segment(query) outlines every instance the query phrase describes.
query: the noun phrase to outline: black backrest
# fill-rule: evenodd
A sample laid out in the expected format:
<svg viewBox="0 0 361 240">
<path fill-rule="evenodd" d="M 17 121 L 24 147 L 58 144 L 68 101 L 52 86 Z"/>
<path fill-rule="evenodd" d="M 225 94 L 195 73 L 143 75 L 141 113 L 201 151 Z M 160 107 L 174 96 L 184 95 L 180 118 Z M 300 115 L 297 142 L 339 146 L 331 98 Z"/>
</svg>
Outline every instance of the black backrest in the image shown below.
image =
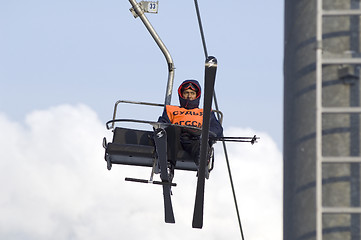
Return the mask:
<svg viewBox="0 0 361 240">
<path fill-rule="evenodd" d="M 153 139 L 153 134 L 155 134 L 151 131 L 139 130 L 131 129 L 116 127 L 114 131 L 113 139 L 113 143 L 120 144 L 132 144 L 141 145 L 154 146 Z"/>
</svg>

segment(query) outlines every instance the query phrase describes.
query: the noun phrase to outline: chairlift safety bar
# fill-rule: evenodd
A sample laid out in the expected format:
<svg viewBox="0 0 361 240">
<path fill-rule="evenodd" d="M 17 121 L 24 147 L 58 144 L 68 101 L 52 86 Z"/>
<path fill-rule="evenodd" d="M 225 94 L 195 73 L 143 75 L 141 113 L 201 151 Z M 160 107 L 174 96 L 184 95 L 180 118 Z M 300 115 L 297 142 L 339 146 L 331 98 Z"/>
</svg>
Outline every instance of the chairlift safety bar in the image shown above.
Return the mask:
<svg viewBox="0 0 361 240">
<path fill-rule="evenodd" d="M 121 103 L 125 103 L 132 104 L 150 106 L 162 107 L 166 106 L 163 104 L 144 102 L 134 101 L 122 100 L 118 100 L 115 104 L 113 113 L 113 117 L 111 121 L 109 121 L 106 125 L 108 130 L 109 129 L 114 129 L 115 122 L 117 115 L 118 105 Z M 220 117 L 218 120 L 222 126 L 223 118 L 223 114 L 221 111 L 217 110 L 211 110 L 214 112 L 218 113 Z M 128 121 L 136 122 L 149 123 L 152 121 L 148 121 L 136 120 L 128 119 Z M 109 127 L 108 123 L 112 123 L 111 127 Z"/>
</svg>

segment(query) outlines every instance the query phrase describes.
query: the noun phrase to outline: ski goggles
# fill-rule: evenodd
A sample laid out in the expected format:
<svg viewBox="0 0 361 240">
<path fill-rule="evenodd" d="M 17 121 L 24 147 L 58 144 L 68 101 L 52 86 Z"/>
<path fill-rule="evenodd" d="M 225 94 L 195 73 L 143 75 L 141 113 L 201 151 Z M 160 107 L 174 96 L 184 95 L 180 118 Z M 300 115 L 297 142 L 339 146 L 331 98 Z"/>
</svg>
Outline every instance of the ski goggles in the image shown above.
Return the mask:
<svg viewBox="0 0 361 240">
<path fill-rule="evenodd" d="M 182 91 L 190 89 L 194 91 L 198 92 L 199 89 L 192 83 L 187 83 L 189 84 L 185 84 L 182 88 Z"/>
</svg>

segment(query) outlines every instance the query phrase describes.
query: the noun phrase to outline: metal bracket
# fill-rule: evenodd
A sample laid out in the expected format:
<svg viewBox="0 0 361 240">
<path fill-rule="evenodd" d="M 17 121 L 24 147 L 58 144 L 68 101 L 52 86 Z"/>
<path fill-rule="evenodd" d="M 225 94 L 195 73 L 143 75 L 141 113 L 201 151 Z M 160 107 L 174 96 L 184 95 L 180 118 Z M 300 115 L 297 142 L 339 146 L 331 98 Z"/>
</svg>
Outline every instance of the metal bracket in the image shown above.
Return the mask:
<svg viewBox="0 0 361 240">
<path fill-rule="evenodd" d="M 142 1 L 138 3 L 139 8 L 141 9 L 142 13 L 146 12 L 147 13 L 152 13 L 157 14 L 158 12 L 158 1 Z M 137 12 L 132 8 L 128 9 L 130 10 L 134 17 L 135 18 L 139 17 L 138 16 Z"/>
</svg>

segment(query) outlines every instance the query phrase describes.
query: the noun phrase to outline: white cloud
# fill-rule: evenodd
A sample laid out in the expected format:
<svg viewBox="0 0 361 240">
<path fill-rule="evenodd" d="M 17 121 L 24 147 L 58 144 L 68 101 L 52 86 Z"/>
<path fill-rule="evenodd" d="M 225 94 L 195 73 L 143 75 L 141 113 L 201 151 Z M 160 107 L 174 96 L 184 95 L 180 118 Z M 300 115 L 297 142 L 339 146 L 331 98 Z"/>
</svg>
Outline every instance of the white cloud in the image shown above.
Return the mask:
<svg viewBox="0 0 361 240">
<path fill-rule="evenodd" d="M 173 205 L 177 224 L 164 224 L 163 219 L 163 206 L 162 191 L 160 186 L 124 182 L 124 177 L 149 178 L 150 169 L 125 166 L 116 166 L 109 172 L 103 159 L 104 151 L 101 145 L 104 135 L 111 141 L 111 133 L 106 130 L 104 123 L 100 122 L 95 113 L 85 105 L 63 105 L 49 109 L 30 113 L 24 123 L 11 122 L 4 114 L 0 114 L 0 180 L 0 239 L 120 239 L 170 239 L 240 239 L 240 235 L 227 170 L 220 142 L 216 146 L 216 165 L 206 185 L 204 229 L 191 229 L 196 179 L 194 172 L 177 172 L 174 180 L 179 185 L 173 189 Z M 261 138 L 258 144 L 234 143 L 227 144 L 231 167 L 245 236 L 247 240 L 282 239 L 282 196 L 282 157 L 273 140 L 265 133 L 257 133 Z M 253 136 L 254 130 L 233 128 L 226 131 L 226 135 L 241 136 Z"/>
</svg>

